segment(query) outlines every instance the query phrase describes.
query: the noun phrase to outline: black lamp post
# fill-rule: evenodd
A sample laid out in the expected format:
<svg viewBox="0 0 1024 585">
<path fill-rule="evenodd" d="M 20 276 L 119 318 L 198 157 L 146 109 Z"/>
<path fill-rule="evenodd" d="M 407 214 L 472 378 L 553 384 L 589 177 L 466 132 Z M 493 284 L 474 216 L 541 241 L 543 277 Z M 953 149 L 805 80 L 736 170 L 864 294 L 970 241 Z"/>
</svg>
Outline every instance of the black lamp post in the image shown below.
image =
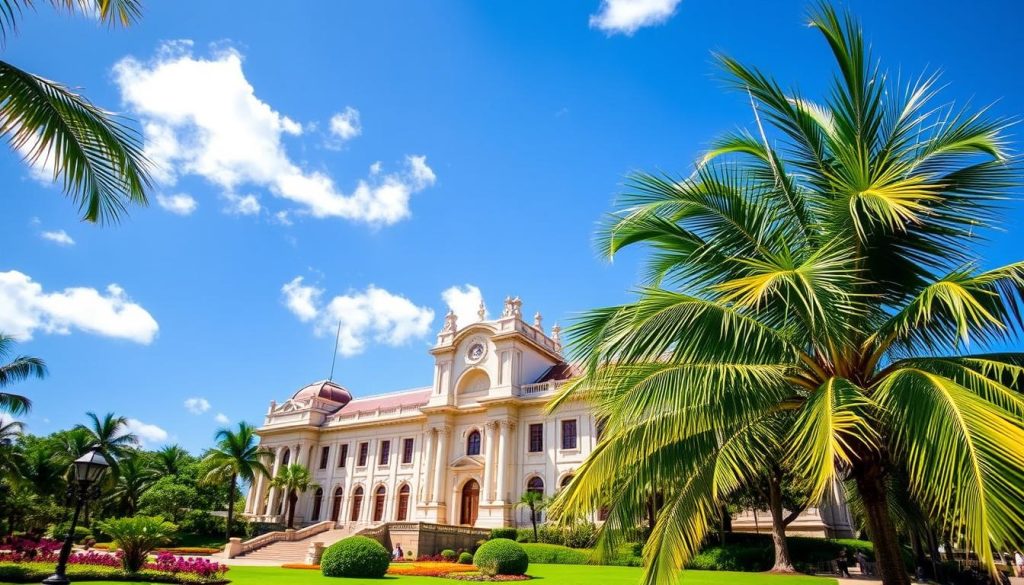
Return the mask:
<svg viewBox="0 0 1024 585">
<path fill-rule="evenodd" d="M 74 477 L 77 484 L 77 494 L 75 508 L 65 541 L 61 549 L 55 573 L 41 582 L 47 585 L 66 585 L 70 583 L 66 575 L 66 565 L 73 546 L 75 529 L 83 506 L 88 497 L 88 490 L 101 478 L 108 468 L 109 464 L 103 455 L 98 450 L 93 449 L 73 462 Z"/>
</svg>

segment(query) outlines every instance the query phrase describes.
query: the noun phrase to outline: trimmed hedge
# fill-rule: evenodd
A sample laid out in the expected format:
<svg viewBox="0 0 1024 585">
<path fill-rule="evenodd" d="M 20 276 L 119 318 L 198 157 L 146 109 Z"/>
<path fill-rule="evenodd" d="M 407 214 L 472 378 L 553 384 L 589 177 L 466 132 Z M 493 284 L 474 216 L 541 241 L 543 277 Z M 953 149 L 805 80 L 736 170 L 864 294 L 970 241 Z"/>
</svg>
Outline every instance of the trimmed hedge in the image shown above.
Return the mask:
<svg viewBox="0 0 1024 585">
<path fill-rule="evenodd" d="M 707 546 L 687 564 L 687 568 L 700 570 L 737 571 L 766 571 L 771 569 L 774 564 L 774 549 L 770 535 L 763 535 L 739 533 L 729 533 L 726 538 L 726 546 Z M 870 559 L 874 558 L 872 542 L 851 539 L 827 539 L 808 537 L 787 537 L 790 555 L 795 569 L 802 572 L 812 572 L 821 564 L 834 560 L 842 549 L 846 549 L 852 560 L 856 552 L 861 551 Z"/>
<path fill-rule="evenodd" d="M 521 545 L 528 557 L 530 563 L 545 564 L 556 564 L 579 565 L 590 564 L 591 551 L 587 549 L 574 549 L 560 545 L 547 544 L 541 543 L 526 543 Z"/>
<path fill-rule="evenodd" d="M 493 539 L 482 545 L 476 552 L 473 562 L 484 576 L 506 575 L 525 575 L 528 568 L 530 560 L 523 546 L 509 539 Z"/>
<path fill-rule="evenodd" d="M 446 561 L 450 562 L 454 562 L 458 556 L 455 550 L 449 549 L 445 549 L 441 551 L 440 556 Z"/>
<path fill-rule="evenodd" d="M 127 574 L 118 567 L 113 567 L 69 564 L 66 568 L 66 573 L 71 582 L 104 581 L 115 581 L 194 584 L 228 583 L 227 579 L 204 579 L 196 575 L 179 573 L 173 574 L 146 569 L 134 574 Z M 50 563 L 5 563 L 0 563 L 0 583 L 38 583 L 43 579 L 53 574 L 54 565 Z"/>
<path fill-rule="evenodd" d="M 354 536 L 343 539 L 324 550 L 320 564 L 322 575 L 329 577 L 351 577 L 380 578 L 384 576 L 390 563 L 390 555 L 383 545 L 377 541 L 363 536 Z"/>
<path fill-rule="evenodd" d="M 506 527 L 500 528 L 492 528 L 489 539 L 505 539 L 516 540 L 518 537 L 518 531 L 516 528 Z"/>
<path fill-rule="evenodd" d="M 458 562 L 460 564 L 469 565 L 473 565 L 473 555 L 468 552 L 463 552 L 459 555 Z"/>
</svg>

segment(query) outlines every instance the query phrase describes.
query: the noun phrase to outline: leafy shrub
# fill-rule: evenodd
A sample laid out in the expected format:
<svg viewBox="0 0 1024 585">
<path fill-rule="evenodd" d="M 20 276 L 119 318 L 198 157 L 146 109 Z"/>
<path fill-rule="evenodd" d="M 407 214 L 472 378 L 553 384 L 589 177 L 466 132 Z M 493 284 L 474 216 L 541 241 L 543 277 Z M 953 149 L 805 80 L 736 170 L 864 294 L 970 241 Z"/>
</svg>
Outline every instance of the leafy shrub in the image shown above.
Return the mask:
<svg viewBox="0 0 1024 585">
<path fill-rule="evenodd" d="M 375 540 L 361 536 L 352 536 L 336 543 L 324 550 L 321 562 L 321 571 L 324 576 L 333 577 L 358 577 L 379 578 L 384 576 L 388 569 L 390 561 L 390 555 L 383 545 Z"/>
<path fill-rule="evenodd" d="M 764 571 L 770 569 L 773 565 L 774 558 L 772 549 L 754 545 L 728 545 L 726 546 L 714 546 L 703 549 L 688 562 L 686 566 L 689 569 L 717 571 Z"/>
<path fill-rule="evenodd" d="M 63 542 L 67 535 L 70 523 L 67 522 L 56 524 L 51 524 L 47 531 L 47 536 L 56 540 Z M 87 526 L 75 526 L 74 535 L 74 543 L 81 543 L 91 532 Z"/>
<path fill-rule="evenodd" d="M 110 520 L 97 523 L 101 530 L 112 537 L 113 541 L 122 553 L 122 566 L 127 573 L 136 573 L 144 567 L 150 553 L 159 546 L 168 542 L 177 528 L 174 524 L 164 521 L 162 517 L 137 516 Z"/>
<path fill-rule="evenodd" d="M 214 516 L 208 512 L 203 510 L 192 510 L 185 513 L 181 521 L 178 526 L 181 532 L 201 535 L 222 535 L 224 531 L 223 519 Z"/>
<path fill-rule="evenodd" d="M 505 539 L 516 540 L 518 536 L 518 531 L 516 528 L 506 527 L 501 528 L 492 528 L 490 535 L 490 539 L 497 539 L 501 538 Z"/>
<path fill-rule="evenodd" d="M 543 564 L 555 564 L 582 565 L 590 563 L 590 550 L 578 550 L 560 545 L 547 544 L 543 543 L 527 543 L 521 545 L 527 554 L 530 563 Z"/>
<path fill-rule="evenodd" d="M 442 559 L 448 562 L 453 562 L 457 558 L 457 554 L 454 550 L 450 549 L 445 549 L 441 551 L 440 555 Z"/>
<path fill-rule="evenodd" d="M 529 565 L 529 558 L 523 546 L 509 539 L 494 539 L 487 542 L 478 549 L 474 557 L 474 563 L 483 575 L 487 576 L 504 575 L 525 575 Z"/>
<path fill-rule="evenodd" d="M 458 564 L 469 565 L 473 564 L 473 555 L 468 552 L 462 552 L 458 558 Z"/>
</svg>

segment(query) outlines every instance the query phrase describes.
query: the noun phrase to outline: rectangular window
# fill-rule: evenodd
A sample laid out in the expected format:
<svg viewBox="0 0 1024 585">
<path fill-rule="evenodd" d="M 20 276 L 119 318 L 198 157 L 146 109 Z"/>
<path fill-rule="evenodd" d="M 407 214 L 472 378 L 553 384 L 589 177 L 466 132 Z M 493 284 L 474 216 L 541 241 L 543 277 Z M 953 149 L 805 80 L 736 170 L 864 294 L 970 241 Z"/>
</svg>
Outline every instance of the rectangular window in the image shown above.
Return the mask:
<svg viewBox="0 0 1024 585">
<path fill-rule="evenodd" d="M 534 453 L 543 451 L 543 423 L 529 424 L 529 452 Z"/>
<path fill-rule="evenodd" d="M 368 442 L 363 442 L 359 444 L 359 449 L 357 461 L 357 467 L 365 467 L 367 463 L 368 453 L 368 449 L 369 445 Z"/>
<path fill-rule="evenodd" d="M 329 446 L 322 447 L 321 456 L 319 464 L 319 469 L 323 470 L 327 468 L 329 460 Z"/>
<path fill-rule="evenodd" d="M 340 446 L 340 451 L 338 461 L 338 467 L 342 468 L 346 467 L 348 454 L 348 444 L 344 444 Z"/>
<path fill-rule="evenodd" d="M 577 449 L 577 421 L 574 419 L 569 419 L 561 421 L 561 429 L 562 433 L 561 442 L 562 449 L 567 450 L 572 450 Z"/>
<path fill-rule="evenodd" d="M 414 438 L 407 438 L 403 440 L 403 444 L 402 457 L 401 462 L 404 464 L 409 464 L 413 462 Z"/>
<path fill-rule="evenodd" d="M 380 465 L 384 466 L 389 464 L 390 452 L 390 440 L 383 440 L 380 445 L 379 464 Z"/>
</svg>

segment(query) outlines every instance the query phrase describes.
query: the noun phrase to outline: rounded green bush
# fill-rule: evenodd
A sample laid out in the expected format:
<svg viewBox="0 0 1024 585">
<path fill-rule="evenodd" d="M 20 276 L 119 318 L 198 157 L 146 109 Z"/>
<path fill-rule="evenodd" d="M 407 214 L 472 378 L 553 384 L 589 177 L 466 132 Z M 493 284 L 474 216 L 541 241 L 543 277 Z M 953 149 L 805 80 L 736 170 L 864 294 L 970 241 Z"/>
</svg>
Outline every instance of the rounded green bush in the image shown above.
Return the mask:
<svg viewBox="0 0 1024 585">
<path fill-rule="evenodd" d="M 470 565 L 473 563 L 473 555 L 468 552 L 463 552 L 459 555 L 458 562 L 459 564 Z"/>
<path fill-rule="evenodd" d="M 490 539 L 504 538 L 505 539 L 516 540 L 518 536 L 518 530 L 515 528 L 509 527 L 491 528 Z"/>
<path fill-rule="evenodd" d="M 452 562 L 456 560 L 458 554 L 454 550 L 450 549 L 445 549 L 441 551 L 440 555 L 445 561 Z"/>
<path fill-rule="evenodd" d="M 321 560 L 321 571 L 324 576 L 333 577 L 347 577 L 380 578 L 384 576 L 390 563 L 390 555 L 383 545 L 375 540 L 361 536 L 353 536 L 344 539 L 332 545 L 324 550 Z"/>
<path fill-rule="evenodd" d="M 529 558 L 523 547 L 511 539 L 493 539 L 482 545 L 476 552 L 473 561 L 483 575 L 487 576 L 504 575 L 525 575 L 529 565 Z"/>
</svg>

